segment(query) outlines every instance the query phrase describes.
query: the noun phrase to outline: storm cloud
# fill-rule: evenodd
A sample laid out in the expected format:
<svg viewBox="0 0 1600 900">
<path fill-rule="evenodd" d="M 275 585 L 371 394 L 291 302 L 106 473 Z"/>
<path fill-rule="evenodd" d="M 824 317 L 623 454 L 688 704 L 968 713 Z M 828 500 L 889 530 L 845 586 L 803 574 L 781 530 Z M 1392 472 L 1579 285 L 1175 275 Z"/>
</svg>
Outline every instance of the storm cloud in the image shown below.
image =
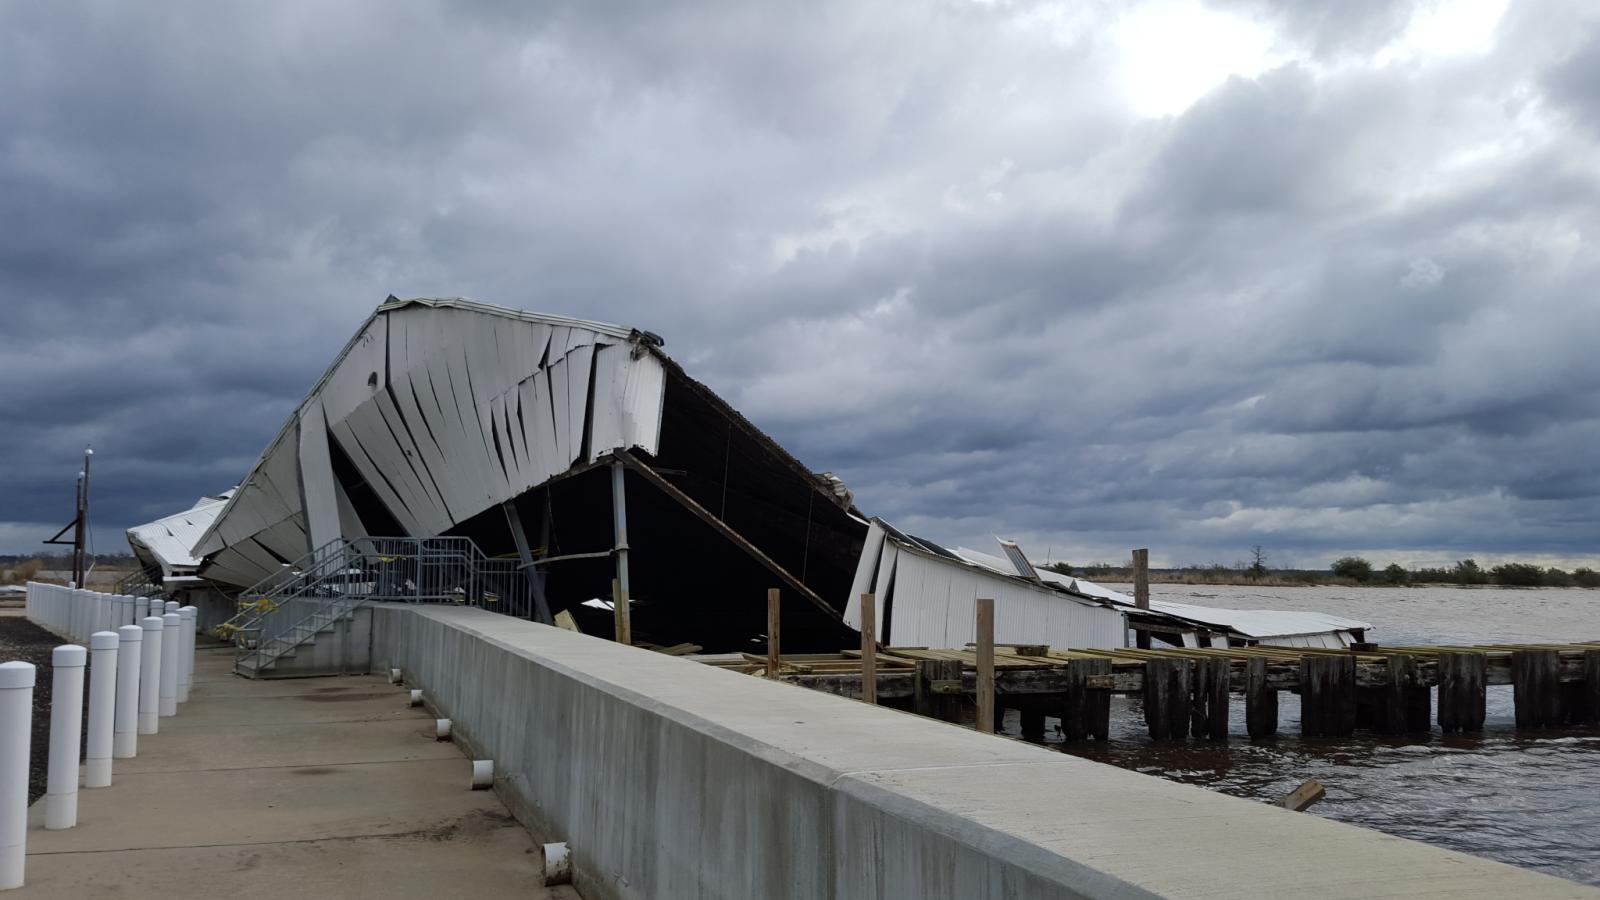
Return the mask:
<svg viewBox="0 0 1600 900">
<path fill-rule="evenodd" d="M 234 484 L 363 318 L 386 296 L 455 296 L 637 326 L 665 336 L 666 350 L 814 468 L 843 476 L 863 509 L 933 539 L 988 548 L 996 532 L 1078 563 L 1149 545 L 1157 564 L 1232 562 L 1260 543 L 1274 563 L 1318 565 L 1349 551 L 1421 565 L 1468 556 L 1594 563 L 1600 535 L 1600 13 L 1581 0 L 1298 3 L 1246 0 L 1128 3 L 408 3 L 6 4 L 0 21 L 0 552 L 28 552 L 66 520 L 81 447 L 95 445 L 96 549 L 117 549 L 123 530 Z"/>
</svg>

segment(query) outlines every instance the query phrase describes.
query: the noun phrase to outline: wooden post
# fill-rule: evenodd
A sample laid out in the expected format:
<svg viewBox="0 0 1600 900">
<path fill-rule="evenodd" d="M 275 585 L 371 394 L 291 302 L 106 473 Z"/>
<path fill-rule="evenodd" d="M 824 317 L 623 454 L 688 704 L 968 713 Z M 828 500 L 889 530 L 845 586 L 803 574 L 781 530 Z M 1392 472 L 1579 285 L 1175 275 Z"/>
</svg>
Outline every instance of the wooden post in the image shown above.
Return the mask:
<svg viewBox="0 0 1600 900">
<path fill-rule="evenodd" d="M 1136 609 L 1149 610 L 1148 549 L 1133 549 L 1132 555 L 1135 601 Z M 1135 631 L 1136 646 L 1141 649 L 1150 649 L 1151 640 L 1147 631 Z"/>
<path fill-rule="evenodd" d="M 1246 674 L 1246 720 L 1247 730 L 1251 738 L 1258 739 L 1276 734 L 1278 729 L 1278 691 L 1267 684 L 1267 659 L 1263 657 L 1251 657 L 1247 659 Z"/>
<path fill-rule="evenodd" d="M 877 704 L 877 690 L 876 647 L 875 631 L 876 627 L 875 595 L 871 593 L 862 593 L 860 600 L 862 621 L 861 634 L 862 672 L 861 689 L 861 701 L 870 704 Z"/>
<path fill-rule="evenodd" d="M 981 732 L 994 734 L 995 683 L 994 678 L 994 599 L 980 598 L 976 600 L 975 640 L 976 644 L 976 708 L 976 728 Z"/>
<path fill-rule="evenodd" d="M 1515 716 L 1517 728 L 1542 728 L 1559 726 L 1561 717 L 1559 690 L 1559 652 L 1554 650 L 1518 650 L 1511 654 L 1511 668 L 1514 688 Z"/>
<path fill-rule="evenodd" d="M 766 678 L 778 679 L 781 669 L 780 634 L 780 591 L 776 588 L 770 588 L 767 595 L 768 639 L 767 645 L 768 653 L 767 657 Z"/>
<path fill-rule="evenodd" d="M 630 606 L 623 595 L 620 579 L 612 579 L 612 586 L 614 613 L 615 641 L 620 644 L 631 645 L 631 619 Z"/>
</svg>

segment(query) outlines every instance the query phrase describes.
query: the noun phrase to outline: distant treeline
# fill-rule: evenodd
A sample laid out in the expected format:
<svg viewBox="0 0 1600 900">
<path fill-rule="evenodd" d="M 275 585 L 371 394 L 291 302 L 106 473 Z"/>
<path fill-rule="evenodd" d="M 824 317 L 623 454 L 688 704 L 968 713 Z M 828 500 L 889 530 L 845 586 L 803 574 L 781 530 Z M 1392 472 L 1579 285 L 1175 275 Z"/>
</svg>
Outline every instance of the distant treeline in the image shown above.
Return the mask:
<svg viewBox="0 0 1600 900">
<path fill-rule="evenodd" d="M 1259 555 L 1255 563 L 1236 563 L 1231 566 L 1216 563 L 1171 569 L 1151 569 L 1150 578 L 1154 583 L 1233 584 L 1276 586 L 1331 584 L 1359 584 L 1396 586 L 1429 584 L 1494 585 L 1525 587 L 1573 587 L 1600 588 L 1600 572 L 1588 567 L 1579 567 L 1570 571 L 1524 563 L 1508 563 L 1485 569 L 1471 559 L 1463 559 L 1450 568 L 1435 567 L 1407 568 L 1395 562 L 1380 569 L 1362 557 L 1342 557 L 1323 570 L 1270 568 Z M 1133 580 L 1131 566 L 1098 562 L 1076 567 L 1063 563 L 1052 563 L 1043 567 L 1063 574 L 1078 575 L 1088 579 L 1125 582 Z"/>
</svg>

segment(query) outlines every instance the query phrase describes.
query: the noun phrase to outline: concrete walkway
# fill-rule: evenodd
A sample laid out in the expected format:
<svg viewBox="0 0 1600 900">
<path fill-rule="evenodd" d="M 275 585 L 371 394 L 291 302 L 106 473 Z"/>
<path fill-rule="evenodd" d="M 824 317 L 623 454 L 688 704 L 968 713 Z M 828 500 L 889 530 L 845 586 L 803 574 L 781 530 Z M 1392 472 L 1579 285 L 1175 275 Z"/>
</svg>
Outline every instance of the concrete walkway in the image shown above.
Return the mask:
<svg viewBox="0 0 1600 900">
<path fill-rule="evenodd" d="M 116 761 L 113 787 L 79 792 L 79 827 L 58 833 L 42 830 L 42 803 L 31 808 L 26 887 L 7 895 L 23 898 L 224 898 L 242 900 L 312 896 L 346 898 L 578 898 L 570 889 L 542 887 L 540 850 L 492 792 L 469 790 L 471 764 L 454 744 L 434 741 L 432 717 L 408 706 L 406 691 L 372 675 L 252 682 L 230 674 L 231 650 L 201 650 L 192 695 L 177 717 L 161 719 L 161 734 L 140 737 L 138 758 Z"/>
</svg>

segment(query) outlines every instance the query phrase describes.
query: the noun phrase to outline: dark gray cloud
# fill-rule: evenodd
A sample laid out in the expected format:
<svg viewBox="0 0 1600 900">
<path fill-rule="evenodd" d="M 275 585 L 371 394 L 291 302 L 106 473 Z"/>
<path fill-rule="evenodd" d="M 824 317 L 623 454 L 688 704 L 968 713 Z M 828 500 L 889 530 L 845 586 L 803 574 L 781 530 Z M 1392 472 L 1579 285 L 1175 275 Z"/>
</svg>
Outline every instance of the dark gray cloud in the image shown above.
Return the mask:
<svg viewBox="0 0 1600 900">
<path fill-rule="evenodd" d="M 1581 2 L 1513 3 L 1478 45 L 1451 45 L 1452 4 L 1212 2 L 1207 9 L 1273 30 L 1271 59 L 1246 61 L 1173 116 L 1139 116 L 1114 86 L 1151 77 L 1182 85 L 1186 62 L 1131 71 L 1110 5 L 1025 3 L 545 5 L 411 2 L 340 6 L 289 3 L 245 10 L 195 3 L 135 11 L 89 4 L 11 5 L 0 13 L 0 235 L 0 552 L 28 549 L 64 519 L 83 443 L 97 446 L 98 543 L 116 543 L 116 529 L 178 509 L 240 476 L 363 317 L 386 295 L 445 294 L 638 325 L 666 335 L 670 352 L 813 466 L 842 474 L 864 508 L 942 541 L 976 544 L 1000 532 L 1073 559 L 1109 558 L 1148 544 L 1161 562 L 1232 561 L 1260 542 L 1280 561 L 1315 563 L 1342 552 L 1380 550 L 1420 563 L 1462 554 L 1591 558 L 1600 542 L 1600 355 L 1597 149 L 1600 24 Z"/>
</svg>

